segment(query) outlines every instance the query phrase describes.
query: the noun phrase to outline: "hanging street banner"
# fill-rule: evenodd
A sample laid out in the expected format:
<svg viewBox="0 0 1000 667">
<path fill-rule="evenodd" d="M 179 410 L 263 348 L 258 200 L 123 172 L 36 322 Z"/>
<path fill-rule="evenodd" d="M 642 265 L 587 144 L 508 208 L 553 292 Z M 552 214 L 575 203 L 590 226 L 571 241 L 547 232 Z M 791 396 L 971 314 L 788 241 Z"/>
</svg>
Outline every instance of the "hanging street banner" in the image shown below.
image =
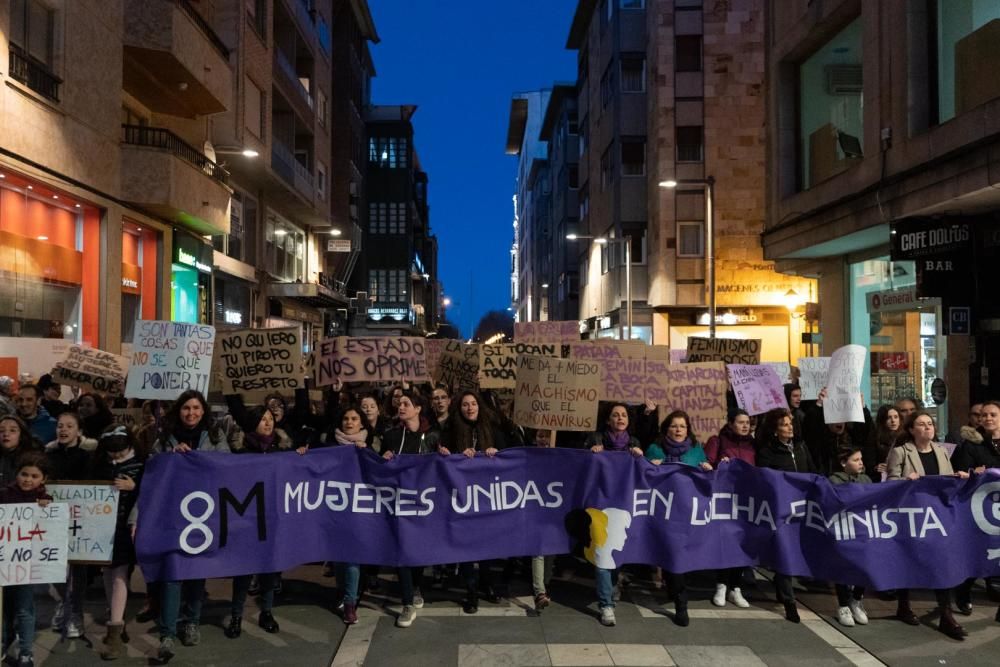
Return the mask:
<svg viewBox="0 0 1000 667">
<path fill-rule="evenodd" d="M 316 348 L 315 378 L 317 387 L 329 386 L 339 379 L 343 382 L 430 382 L 425 356 L 425 339 L 418 337 L 388 337 L 340 337 L 324 339 Z"/>
<path fill-rule="evenodd" d="M 216 332 L 213 326 L 169 321 L 136 320 L 125 395 L 129 398 L 173 400 L 186 390 L 194 389 L 203 393 L 208 393 Z"/>
<path fill-rule="evenodd" d="M 69 348 L 66 358 L 57 363 L 52 370 L 52 378 L 54 382 L 70 386 L 76 386 L 85 391 L 91 391 L 110 396 L 120 396 L 123 392 L 128 371 L 129 361 L 127 357 L 116 355 L 96 349 L 74 345 Z"/>
<path fill-rule="evenodd" d="M 350 446 L 311 451 L 304 456 L 228 455 L 196 452 L 155 456 L 147 464 L 140 497 L 137 549 L 144 575 L 151 581 L 210 578 L 287 570 L 304 563 L 330 560 L 388 566 L 409 566 L 571 552 L 575 545 L 585 547 L 592 562 L 652 564 L 676 573 L 762 565 L 784 573 L 887 590 L 901 588 L 950 588 L 971 577 L 994 576 L 1000 569 L 1000 505 L 993 497 L 1000 489 L 1000 473 L 993 471 L 964 480 L 944 475 L 886 484 L 834 486 L 820 476 L 772 471 L 732 461 L 709 473 L 676 463 L 657 466 L 629 454 L 553 448 L 518 448 L 501 451 L 495 458 L 406 454 L 387 462 L 370 451 Z"/>
<path fill-rule="evenodd" d="M 289 396 L 305 384 L 302 369 L 302 345 L 300 327 L 252 329 L 218 332 L 216 350 L 220 367 L 222 391 L 224 395 L 240 394 L 246 403 L 261 403 L 267 395 L 276 392 Z"/>
<path fill-rule="evenodd" d="M 512 418 L 515 424 L 531 428 L 570 431 L 594 431 L 598 429 L 597 412 L 599 397 L 600 369 L 598 364 L 592 361 L 519 355 L 517 359 L 517 375 Z"/>
</svg>

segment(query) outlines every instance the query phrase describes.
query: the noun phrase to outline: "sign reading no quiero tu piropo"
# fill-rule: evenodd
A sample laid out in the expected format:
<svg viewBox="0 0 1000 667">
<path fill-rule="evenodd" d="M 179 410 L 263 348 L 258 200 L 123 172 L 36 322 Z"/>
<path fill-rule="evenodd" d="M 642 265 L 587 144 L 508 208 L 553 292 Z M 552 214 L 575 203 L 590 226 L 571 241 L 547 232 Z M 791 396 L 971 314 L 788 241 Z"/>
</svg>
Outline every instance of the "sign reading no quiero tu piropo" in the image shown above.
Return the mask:
<svg viewBox="0 0 1000 667">
<path fill-rule="evenodd" d="M 302 360 L 300 330 L 294 327 L 271 329 L 250 329 L 218 333 L 219 358 L 222 368 L 222 390 L 225 395 L 240 394 L 247 401 L 258 402 L 273 391 L 289 395 L 304 384 L 300 367 Z"/>
<path fill-rule="evenodd" d="M 333 384 L 338 379 L 343 382 L 396 381 L 425 382 L 430 381 L 425 356 L 425 340 L 417 337 L 338 337 L 323 340 L 317 348 L 316 385 L 321 387 Z"/>
<path fill-rule="evenodd" d="M 136 322 L 132 351 L 132 357 L 124 396 L 131 398 L 174 400 L 185 390 L 196 390 L 206 394 L 208 390 L 216 332 L 213 326 L 169 321 L 152 321 L 140 320 Z"/>
</svg>

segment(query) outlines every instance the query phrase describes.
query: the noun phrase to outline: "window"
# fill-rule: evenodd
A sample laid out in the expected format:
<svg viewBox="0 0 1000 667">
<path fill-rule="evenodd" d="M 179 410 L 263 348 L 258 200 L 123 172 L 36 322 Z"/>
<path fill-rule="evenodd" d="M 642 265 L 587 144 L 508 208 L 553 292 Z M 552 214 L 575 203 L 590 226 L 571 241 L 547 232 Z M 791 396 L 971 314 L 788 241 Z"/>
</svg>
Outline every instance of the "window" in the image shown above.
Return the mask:
<svg viewBox="0 0 1000 667">
<path fill-rule="evenodd" d="M 406 230 L 406 204 L 402 202 L 369 202 L 369 233 L 374 234 L 404 234 Z"/>
<path fill-rule="evenodd" d="M 601 156 L 601 190 L 603 191 L 613 183 L 614 179 L 614 156 L 613 151 L 614 145 L 613 141 Z"/>
<path fill-rule="evenodd" d="M 675 63 L 677 72 L 695 72 L 702 71 L 702 37 L 699 35 L 686 35 L 675 37 Z"/>
<path fill-rule="evenodd" d="M 614 76 L 614 63 L 610 63 L 602 76 L 601 83 L 602 109 L 606 108 L 611 101 L 614 94 L 615 85 Z"/>
<path fill-rule="evenodd" d="M 644 176 L 646 172 L 645 155 L 645 138 L 625 138 L 623 137 L 621 141 L 621 154 L 622 176 Z"/>
<path fill-rule="evenodd" d="M 680 126 L 676 128 L 677 162 L 699 162 L 703 161 L 703 130 L 702 126 Z"/>
<path fill-rule="evenodd" d="M 324 54 L 328 57 L 331 56 L 332 44 L 330 28 L 322 14 L 315 12 L 317 40 Z"/>
<path fill-rule="evenodd" d="M 274 276 L 287 282 L 304 281 L 305 277 L 305 236 L 304 232 L 273 212 L 269 211 L 265 227 L 265 269 Z"/>
<path fill-rule="evenodd" d="M 54 64 L 54 11 L 38 0 L 12 0 L 11 7 L 11 28 L 10 41 L 19 47 L 24 53 L 51 70 Z"/>
<path fill-rule="evenodd" d="M 369 161 L 380 167 L 393 168 L 406 168 L 408 160 L 408 139 L 401 137 L 370 137 L 369 142 Z"/>
<path fill-rule="evenodd" d="M 858 17 L 799 65 L 799 90 L 798 111 L 799 181 L 802 189 L 807 189 L 848 169 L 862 158 L 863 120 L 862 21 Z"/>
<path fill-rule="evenodd" d="M 589 130 L 588 117 L 585 116 L 579 125 L 579 147 L 580 155 L 582 155 L 586 152 L 588 145 Z"/>
<path fill-rule="evenodd" d="M 645 66 L 645 56 L 642 54 L 622 54 L 621 59 L 621 70 L 622 92 L 627 93 L 640 93 L 645 92 L 645 81 L 646 77 Z"/>
<path fill-rule="evenodd" d="M 620 0 L 620 8 L 630 10 L 640 10 L 645 8 L 645 0 Z"/>
<path fill-rule="evenodd" d="M 326 200 L 327 184 L 327 170 L 325 165 L 321 161 L 317 160 L 316 169 L 316 188 L 317 194 L 320 200 Z"/>
<path fill-rule="evenodd" d="M 266 135 L 266 99 L 265 94 L 249 77 L 245 77 L 244 94 L 244 125 L 256 138 L 263 139 Z"/>
<path fill-rule="evenodd" d="M 677 229 L 677 257 L 704 257 L 704 223 L 700 222 L 678 222 Z"/>
<path fill-rule="evenodd" d="M 369 296 L 374 298 L 375 302 L 390 303 L 408 303 L 408 272 L 404 270 L 390 269 L 371 269 L 369 273 Z"/>
<path fill-rule="evenodd" d="M 267 13 L 267 0 L 246 0 L 247 19 L 250 24 L 258 35 L 263 41 L 266 37 Z"/>
<path fill-rule="evenodd" d="M 991 76 L 989 85 L 985 83 L 981 74 L 984 68 L 995 70 L 997 61 L 996 29 L 986 26 L 992 21 L 1000 18 L 1000 4 L 993 0 L 938 0 L 936 4 L 937 16 L 936 44 L 937 56 L 937 87 L 938 121 L 943 122 L 1000 95 L 995 76 Z"/>
<path fill-rule="evenodd" d="M 328 96 L 321 88 L 317 93 L 317 99 L 316 108 L 318 121 L 321 127 L 327 127 L 329 109 Z"/>
</svg>

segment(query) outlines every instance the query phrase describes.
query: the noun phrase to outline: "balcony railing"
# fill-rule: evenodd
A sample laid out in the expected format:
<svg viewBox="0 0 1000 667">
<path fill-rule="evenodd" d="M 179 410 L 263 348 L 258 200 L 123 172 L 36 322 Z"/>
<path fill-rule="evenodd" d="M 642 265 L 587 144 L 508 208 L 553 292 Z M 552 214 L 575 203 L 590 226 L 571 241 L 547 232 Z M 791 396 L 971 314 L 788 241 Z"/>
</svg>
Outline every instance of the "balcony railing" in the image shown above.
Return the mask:
<svg viewBox="0 0 1000 667">
<path fill-rule="evenodd" d="M 175 0 L 179 6 L 183 9 L 207 37 L 214 47 L 224 59 L 228 60 L 230 51 L 229 49 L 205 19 L 198 12 L 192 5 L 189 0 Z"/>
<path fill-rule="evenodd" d="M 211 178 L 227 186 L 230 176 L 228 171 L 185 142 L 171 131 L 164 128 L 160 128 L 128 124 L 122 125 L 123 133 L 123 140 L 124 144 L 153 148 L 170 153 L 186 161 L 202 171 Z"/>
<path fill-rule="evenodd" d="M 309 199 L 314 196 L 313 176 L 309 169 L 298 160 L 287 146 L 276 138 L 272 138 L 272 168 L 288 183 Z"/>
<path fill-rule="evenodd" d="M 60 78 L 56 76 L 46 64 L 32 57 L 15 44 L 9 43 L 9 74 L 11 78 L 25 85 L 32 90 L 55 102 L 59 102 L 59 87 L 62 82 Z"/>
<path fill-rule="evenodd" d="M 290 80 L 292 84 L 303 97 L 303 98 L 311 109 L 315 108 L 313 98 L 307 89 L 302 84 L 293 64 L 287 58 L 280 49 L 275 48 L 275 61 L 279 68 Z"/>
</svg>

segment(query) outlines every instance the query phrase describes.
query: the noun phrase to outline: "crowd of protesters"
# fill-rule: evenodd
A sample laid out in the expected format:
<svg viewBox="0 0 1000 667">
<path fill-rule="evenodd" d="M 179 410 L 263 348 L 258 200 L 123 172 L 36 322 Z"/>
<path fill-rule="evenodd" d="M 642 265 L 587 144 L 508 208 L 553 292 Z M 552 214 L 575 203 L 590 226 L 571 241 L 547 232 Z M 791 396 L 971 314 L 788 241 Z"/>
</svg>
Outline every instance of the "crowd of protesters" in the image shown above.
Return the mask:
<svg viewBox="0 0 1000 667">
<path fill-rule="evenodd" d="M 814 401 L 803 401 L 798 385 L 784 387 L 789 408 L 754 417 L 732 405 L 725 426 L 717 433 L 695 433 L 688 413 L 676 410 L 660 420 L 656 405 L 601 404 L 600 429 L 592 434 L 526 430 L 509 420 L 510 404 L 494 392 L 450 391 L 447 387 L 411 386 L 326 391 L 323 400 L 312 400 L 306 388 L 291 396 L 271 395 L 260 405 L 247 406 L 240 396 L 227 396 L 225 410 L 215 415 L 202 393 L 187 390 L 171 403 L 144 401 L 141 422 L 130 428 L 116 422 L 112 409 L 102 396 L 84 391 L 67 404 L 60 399 L 62 388 L 45 375 L 35 384 L 22 382 L 15 393 L 10 378 L 0 378 L 0 502 L 49 502 L 46 480 L 106 480 L 121 492 L 112 561 L 102 569 L 107 611 L 106 634 L 100 655 L 110 660 L 123 656 L 127 636 L 125 610 L 136 557 L 133 543 L 143 469 L 148 457 L 194 451 L 307 456 L 314 449 L 338 446 L 367 447 L 386 460 L 407 455 L 493 456 L 509 446 L 580 447 L 600 456 L 625 452 L 658 465 L 685 465 L 709 472 L 736 460 L 766 469 L 823 475 L 834 484 L 869 484 L 939 475 L 969 476 L 1000 465 L 1000 402 L 972 405 L 969 421 L 946 438 L 956 446 L 952 454 L 940 443 L 933 418 L 910 397 L 879 408 L 874 419 L 866 408 L 863 423 L 826 423 L 823 416 L 824 391 Z M 396 569 L 402 607 L 395 624 L 403 628 L 413 625 L 428 588 L 441 589 L 451 572 L 464 588 L 463 611 L 476 614 L 480 600 L 498 603 L 519 558 L 503 562 L 433 564 L 433 580 L 425 586 L 424 567 Z M 160 639 L 156 657 L 165 662 L 174 656 L 178 644 L 198 646 L 205 580 L 148 582 L 145 605 L 136 620 L 157 620 Z M 264 572 L 232 578 L 230 613 L 223 634 L 233 640 L 241 636 L 247 596 L 259 597 L 258 626 L 269 634 L 281 632 L 273 604 L 281 588 L 281 573 Z M 11 586 L 4 589 L 4 648 L 17 639 L 19 665 L 31 665 L 36 624 L 33 587 Z M 69 639 L 83 635 L 84 592 L 98 574 L 95 566 L 70 565 L 65 583 L 55 587 L 59 598 L 50 627 Z M 362 563 L 326 563 L 325 575 L 336 577 L 339 610 L 345 624 L 357 623 L 360 598 L 379 587 L 378 569 Z M 952 613 L 971 614 L 972 579 L 953 589 L 936 590 L 940 631 L 958 641 L 967 635 Z M 750 607 L 743 591 L 750 569 L 735 568 L 716 572 L 712 605 Z M 863 588 L 835 582 L 838 622 L 846 626 L 868 623 Z M 615 604 L 620 594 L 618 570 L 594 567 L 600 623 L 615 626 Z M 677 626 L 689 625 L 687 575 L 652 570 L 654 587 L 667 587 Z M 536 611 L 549 607 L 554 557 L 527 554 Z M 799 623 L 794 577 L 777 571 L 772 580 L 788 621 Z M 884 598 L 897 600 L 897 619 L 917 626 L 907 590 L 879 592 Z"/>
</svg>

